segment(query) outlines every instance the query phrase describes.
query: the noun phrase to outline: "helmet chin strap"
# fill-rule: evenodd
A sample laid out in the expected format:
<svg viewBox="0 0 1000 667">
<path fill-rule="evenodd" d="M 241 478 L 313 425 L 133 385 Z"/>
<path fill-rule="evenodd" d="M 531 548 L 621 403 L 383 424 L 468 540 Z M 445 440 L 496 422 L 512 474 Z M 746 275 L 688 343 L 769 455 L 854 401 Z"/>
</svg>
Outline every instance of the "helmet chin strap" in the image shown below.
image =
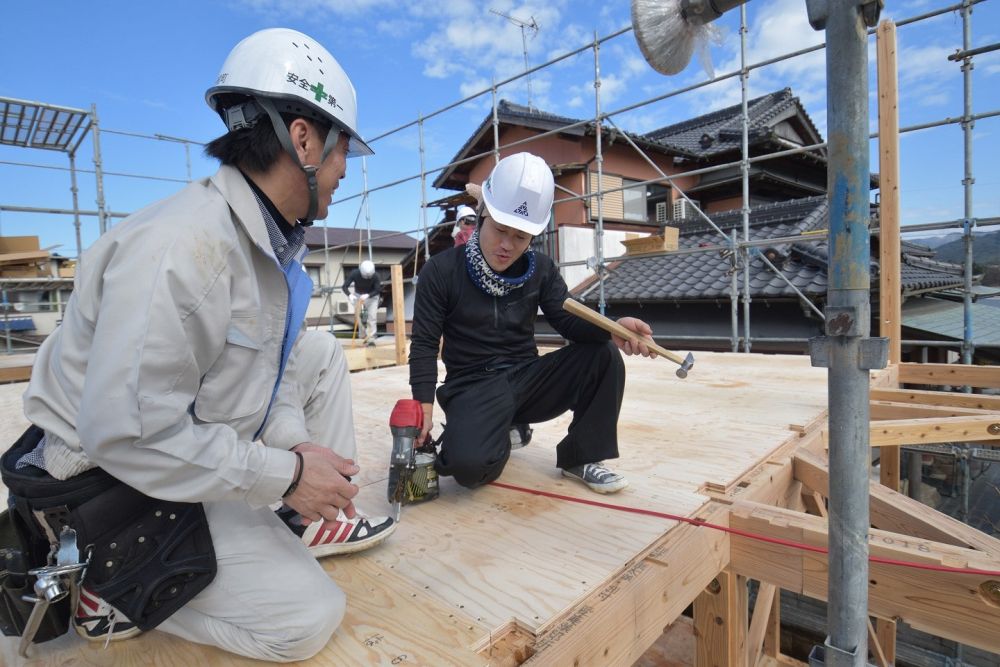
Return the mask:
<svg viewBox="0 0 1000 667">
<path fill-rule="evenodd" d="M 287 128 L 271 99 L 261 97 L 256 99 L 257 103 L 268 115 L 276 135 L 283 148 L 306 175 L 309 197 L 309 204 L 306 216 L 298 221 L 304 226 L 309 226 L 313 224 L 318 208 L 318 185 L 316 175 L 319 167 L 312 165 L 303 165 L 293 145 Z M 334 125 L 327 134 L 322 153 L 320 164 L 322 164 L 335 146 L 341 131 Z"/>
</svg>

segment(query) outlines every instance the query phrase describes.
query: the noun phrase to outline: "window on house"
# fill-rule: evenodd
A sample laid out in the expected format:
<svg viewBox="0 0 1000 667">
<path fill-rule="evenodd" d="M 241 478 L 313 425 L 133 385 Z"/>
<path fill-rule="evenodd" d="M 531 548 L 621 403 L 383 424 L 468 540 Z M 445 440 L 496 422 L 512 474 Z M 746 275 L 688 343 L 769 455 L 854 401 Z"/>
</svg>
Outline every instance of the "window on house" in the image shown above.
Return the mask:
<svg viewBox="0 0 1000 667">
<path fill-rule="evenodd" d="M 313 266 L 307 265 L 305 267 L 307 274 L 312 281 L 314 289 L 314 291 L 318 291 L 322 285 L 322 266 Z"/>
<path fill-rule="evenodd" d="M 615 190 L 605 193 L 603 203 L 603 215 L 606 220 L 619 221 L 641 224 L 658 225 L 670 217 L 664 214 L 668 209 L 670 198 L 670 187 L 656 184 L 639 185 L 640 181 L 633 179 L 627 179 L 617 175 L 603 174 L 603 190 Z M 591 172 L 591 192 L 596 192 L 598 188 L 596 174 Z M 596 200 L 591 203 L 591 218 L 596 220 L 597 216 Z"/>
</svg>

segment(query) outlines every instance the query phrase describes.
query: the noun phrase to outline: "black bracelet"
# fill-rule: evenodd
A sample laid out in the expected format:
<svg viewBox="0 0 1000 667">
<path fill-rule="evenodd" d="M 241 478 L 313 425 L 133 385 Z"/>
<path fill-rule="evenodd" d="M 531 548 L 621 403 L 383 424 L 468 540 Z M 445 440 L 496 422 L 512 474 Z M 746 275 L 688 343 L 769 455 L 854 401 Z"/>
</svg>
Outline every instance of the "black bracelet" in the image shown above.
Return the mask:
<svg viewBox="0 0 1000 667">
<path fill-rule="evenodd" d="M 286 498 L 295 492 L 300 482 L 304 468 L 304 459 L 302 454 L 297 451 L 292 452 L 296 455 L 298 463 L 297 470 L 293 480 L 281 498 Z"/>
</svg>

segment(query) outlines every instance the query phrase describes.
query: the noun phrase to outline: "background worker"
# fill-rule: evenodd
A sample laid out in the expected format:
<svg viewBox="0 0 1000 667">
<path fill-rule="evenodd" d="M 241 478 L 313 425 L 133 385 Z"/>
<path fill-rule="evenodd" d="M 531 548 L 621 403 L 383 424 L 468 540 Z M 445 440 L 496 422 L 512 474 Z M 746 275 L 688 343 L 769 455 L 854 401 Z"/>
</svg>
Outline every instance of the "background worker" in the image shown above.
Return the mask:
<svg viewBox="0 0 1000 667">
<path fill-rule="evenodd" d="M 456 212 L 456 222 L 452 233 L 455 247 L 463 245 L 468 241 L 475 229 L 476 223 L 476 212 L 470 207 L 466 205 L 460 205 Z"/>
<path fill-rule="evenodd" d="M 356 92 L 332 54 L 307 35 L 287 29 L 268 29 L 247 37 L 232 50 L 205 97 L 229 130 L 208 145 L 205 152 L 223 162 L 218 172 L 135 214 L 101 237 L 88 251 L 61 326 L 41 345 L 24 403 L 29 420 L 45 431 L 42 443 L 23 460 L 62 481 L 98 467 L 151 498 L 203 505 L 217 562 L 215 579 L 157 627 L 165 632 L 261 660 L 286 662 L 308 658 L 322 649 L 344 616 L 345 597 L 313 557 L 368 548 L 384 540 L 396 527 L 390 518 L 364 518 L 352 504 L 358 489 L 348 478 L 358 473 L 348 372 L 343 352 L 333 335 L 300 331 L 313 286 L 302 266 L 304 225 L 325 217 L 333 194 L 346 172 L 346 157 L 372 154 L 357 132 Z M 87 587 L 98 570 L 91 566 L 83 582 L 88 604 L 80 604 L 75 620 L 78 633 L 102 641 L 135 634 L 130 619 Z M 268 507 L 283 501 L 292 530 Z"/>
<path fill-rule="evenodd" d="M 453 476 L 459 484 L 472 488 L 495 480 L 501 473 L 511 452 L 510 425 L 543 422 L 572 409 L 574 415 L 567 434 L 557 446 L 556 464 L 565 476 L 581 481 L 597 493 L 614 493 L 628 485 L 624 477 L 610 470 L 603 462 L 618 457 L 617 421 L 624 389 L 625 372 L 620 353 L 652 355 L 645 345 L 622 340 L 563 310 L 562 303 L 569 295 L 564 281 L 549 256 L 528 250 L 531 240 L 547 228 L 555 187 L 550 169 L 542 159 L 526 152 L 502 158 L 483 185 L 477 225 L 467 244 L 433 256 L 421 270 L 416 295 L 410 361 L 410 382 L 414 399 L 422 403 L 424 411 L 423 441 L 432 426 L 439 342 L 443 336 L 442 356 L 448 374 L 436 397 L 444 411 L 446 423 L 436 467 L 440 475 Z M 539 306 L 550 324 L 572 344 L 540 357 L 534 339 L 534 324 Z M 648 324 L 627 316 L 618 323 L 643 336 L 652 335 Z"/>
<path fill-rule="evenodd" d="M 362 308 L 363 313 L 355 316 L 363 316 L 365 324 L 365 343 L 374 346 L 377 329 L 377 317 L 380 299 L 381 281 L 371 260 L 363 260 L 359 267 L 352 270 L 343 284 L 343 290 L 347 297 L 352 308 L 357 314 L 357 308 Z"/>
</svg>

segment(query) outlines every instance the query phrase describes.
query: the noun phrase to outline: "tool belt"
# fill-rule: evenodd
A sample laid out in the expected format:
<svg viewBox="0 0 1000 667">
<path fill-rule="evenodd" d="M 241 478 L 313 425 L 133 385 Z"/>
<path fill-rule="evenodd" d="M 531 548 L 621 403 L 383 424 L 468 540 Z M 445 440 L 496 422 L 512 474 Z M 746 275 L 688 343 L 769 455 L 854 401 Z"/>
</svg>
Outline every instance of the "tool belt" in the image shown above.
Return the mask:
<svg viewBox="0 0 1000 667">
<path fill-rule="evenodd" d="M 83 581 L 89 590 L 119 610 L 142 630 L 151 630 L 189 601 L 212 581 L 216 572 L 216 557 L 202 504 L 173 502 L 150 498 L 97 467 L 66 480 L 58 480 L 36 466 L 15 467 L 20 457 L 36 448 L 44 433 L 32 425 L 0 460 L 1 479 L 10 491 L 8 515 L 18 543 L 0 542 L 0 547 L 6 547 L 6 561 L 15 565 L 0 573 L 0 626 L 5 634 L 24 631 L 23 606 L 14 601 L 18 587 L 33 586 L 28 570 L 53 564 L 61 533 L 74 530 L 81 560 L 87 563 Z M 44 621 L 34 641 L 42 641 L 65 633 L 71 608 L 45 614 L 59 616 L 62 623 L 53 622 L 49 629 Z"/>
</svg>

